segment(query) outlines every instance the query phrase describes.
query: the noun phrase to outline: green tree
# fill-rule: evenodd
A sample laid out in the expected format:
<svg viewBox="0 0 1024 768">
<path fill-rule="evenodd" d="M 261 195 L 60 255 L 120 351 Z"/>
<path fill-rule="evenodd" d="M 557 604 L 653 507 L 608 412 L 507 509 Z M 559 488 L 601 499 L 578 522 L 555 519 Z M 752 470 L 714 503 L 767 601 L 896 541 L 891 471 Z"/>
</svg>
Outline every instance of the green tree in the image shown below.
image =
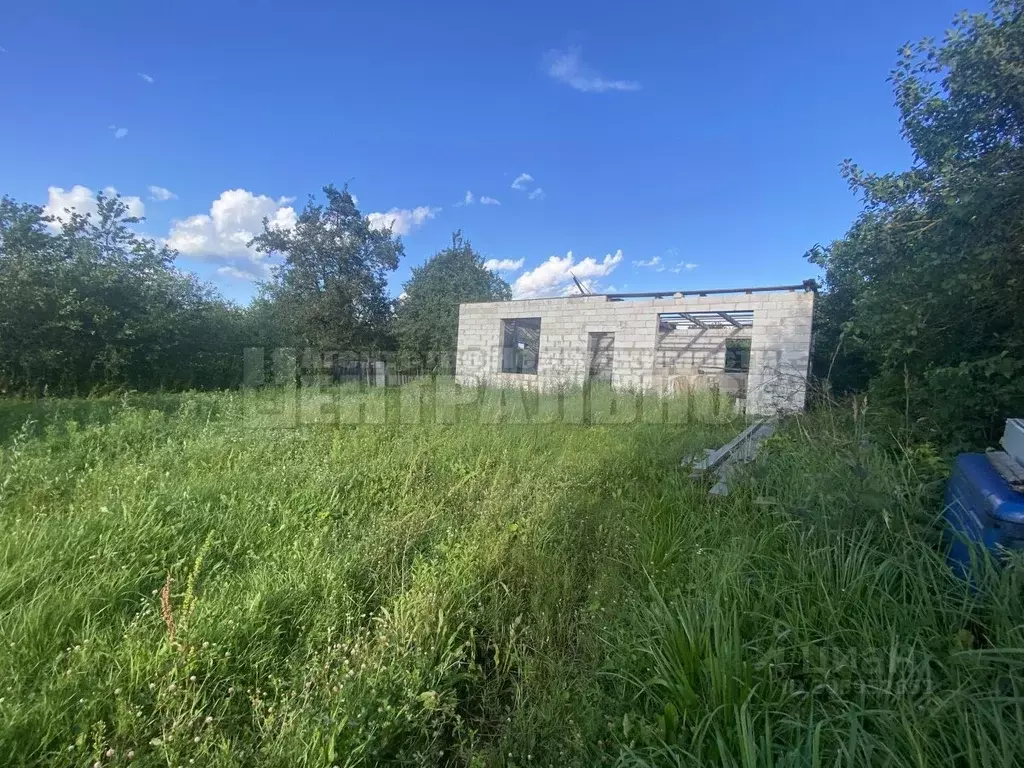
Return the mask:
<svg viewBox="0 0 1024 768">
<path fill-rule="evenodd" d="M 57 232 L 50 231 L 53 223 L 38 206 L 19 204 L 6 197 L 0 202 L 0 390 L 14 392 L 87 392 L 96 388 L 132 387 L 138 389 L 233 386 L 239 381 L 246 323 L 242 310 L 222 300 L 208 284 L 173 267 L 174 252 L 134 233 L 130 227 L 141 220 L 127 215 L 127 208 L 119 197 L 98 196 L 95 216 L 67 212 Z"/>
<path fill-rule="evenodd" d="M 261 300 L 273 305 L 271 315 L 279 319 L 284 338 L 293 344 L 325 350 L 367 350 L 385 344 L 391 317 L 391 305 L 386 292 L 386 274 L 396 269 L 404 250 L 400 238 L 393 236 L 391 229 L 376 229 L 359 211 L 346 186 L 340 190 L 329 185 L 323 188 L 327 204 L 318 204 L 311 198 L 300 215 L 294 228 L 287 230 L 274 227 L 265 218 L 264 231 L 251 242 L 261 252 L 284 256 L 284 261 L 264 290 Z M 264 317 L 271 308 L 263 305 Z"/>
<path fill-rule="evenodd" d="M 404 285 L 405 296 L 397 302 L 395 328 L 400 350 L 405 359 L 420 365 L 429 366 L 440 363 L 444 353 L 454 352 L 457 347 L 459 304 L 465 302 L 494 301 L 511 299 L 511 288 L 500 276 L 485 267 L 483 259 L 462 236 L 461 230 L 453 233 L 451 246 L 438 252 L 422 266 L 413 268 L 411 278 Z"/>
<path fill-rule="evenodd" d="M 1024 66 L 1024 4 L 1019 0 L 996 0 L 989 15 L 960 15 L 940 45 L 931 40 L 904 47 L 892 77 L 904 135 L 917 158 L 910 171 L 880 175 L 868 173 L 847 160 L 842 171 L 853 189 L 863 196 L 865 209 L 844 239 L 810 252 L 809 259 L 823 269 L 825 292 L 819 303 L 816 371 L 848 389 L 869 386 L 874 401 L 895 406 L 951 446 L 991 443 L 1005 417 L 1024 413 Z"/>
</svg>

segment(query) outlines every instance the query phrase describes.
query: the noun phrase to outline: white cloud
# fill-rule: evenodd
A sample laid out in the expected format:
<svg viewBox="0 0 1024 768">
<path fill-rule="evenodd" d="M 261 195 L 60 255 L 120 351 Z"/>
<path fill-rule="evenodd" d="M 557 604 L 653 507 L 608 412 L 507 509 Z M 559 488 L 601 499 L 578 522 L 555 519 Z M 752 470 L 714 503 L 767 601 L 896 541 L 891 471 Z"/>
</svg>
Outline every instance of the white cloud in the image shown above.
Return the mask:
<svg viewBox="0 0 1024 768">
<path fill-rule="evenodd" d="M 469 205 L 473 204 L 475 200 L 474 196 L 472 192 L 467 190 L 463 199 L 458 205 Z"/>
<path fill-rule="evenodd" d="M 438 207 L 420 206 L 413 209 L 405 209 L 393 208 L 385 213 L 374 212 L 367 215 L 372 228 L 380 230 L 385 229 L 390 226 L 394 235 L 405 235 L 419 228 L 428 220 L 433 218 L 442 209 Z"/>
<path fill-rule="evenodd" d="M 696 269 L 699 265 L 695 263 L 679 263 L 674 267 L 668 270 L 673 273 L 679 273 L 684 270 L 690 271 Z"/>
<path fill-rule="evenodd" d="M 554 79 L 582 92 L 631 91 L 639 90 L 641 86 L 639 82 L 624 80 L 611 80 L 605 78 L 582 62 L 579 49 L 574 47 L 566 50 L 552 50 L 547 54 L 548 74 Z"/>
<path fill-rule="evenodd" d="M 492 271 L 517 271 L 523 267 L 525 259 L 521 258 L 516 260 L 508 259 L 488 259 L 484 264 L 485 268 Z"/>
<path fill-rule="evenodd" d="M 484 205 L 501 205 L 500 201 L 494 198 L 484 195 L 479 198 L 480 203 Z"/>
<path fill-rule="evenodd" d="M 298 217 L 291 197 L 272 198 L 266 195 L 258 195 L 244 189 L 232 189 L 222 192 L 211 204 L 208 212 L 173 221 L 165 243 L 183 255 L 223 263 L 217 273 L 229 278 L 251 280 L 269 278 L 271 268 L 270 257 L 249 246 L 249 242 L 263 231 L 262 220 L 267 217 L 270 228 L 289 230 L 295 227 Z M 411 210 L 393 209 L 385 213 L 372 213 L 368 215 L 371 226 L 380 229 L 392 223 L 395 234 L 406 234 L 435 215 L 439 208 L 420 207 Z M 149 190 L 156 196 L 158 187 Z"/>
<path fill-rule="evenodd" d="M 599 285 L 597 280 L 592 279 L 580 279 L 580 282 L 583 286 L 587 294 L 600 294 L 613 293 L 617 291 L 617 287 L 611 284 L 607 285 Z M 581 295 L 579 288 L 572 282 L 564 288 L 561 295 L 566 296 L 577 296 Z"/>
<path fill-rule="evenodd" d="M 222 266 L 217 269 L 217 274 L 227 277 L 239 280 L 252 282 L 257 280 L 269 278 L 271 273 L 271 268 L 269 264 L 255 265 L 247 265 L 240 266 L 228 265 Z"/>
<path fill-rule="evenodd" d="M 124 137 L 128 134 L 128 129 L 111 124 L 107 128 L 112 131 L 115 139 L 120 139 Z"/>
<path fill-rule="evenodd" d="M 295 226 L 297 218 L 295 210 L 287 204 L 293 199 L 283 197 L 276 200 L 264 195 L 256 195 L 244 189 L 226 190 L 212 203 L 208 214 L 200 214 L 172 222 L 167 245 L 185 255 L 213 257 L 245 257 L 258 265 L 266 256 L 248 247 L 249 241 L 263 231 L 262 218 L 267 217 L 272 228 L 289 229 Z"/>
<path fill-rule="evenodd" d="M 48 188 L 48 200 L 44 208 L 44 213 L 57 219 L 48 225 L 53 230 L 59 230 L 60 222 L 68 218 L 66 208 L 83 215 L 91 215 L 95 221 L 98 210 L 95 191 L 82 185 L 74 185 L 69 191 L 60 187 L 52 186 Z M 127 215 L 140 218 L 144 216 L 145 206 L 141 198 L 134 196 L 122 196 L 122 201 L 127 208 Z M 117 195 L 117 190 L 112 187 L 107 187 L 103 191 L 106 196 L 112 197 Z"/>
<path fill-rule="evenodd" d="M 513 285 L 513 294 L 515 298 L 531 298 L 564 294 L 570 286 L 575 287 L 572 278 L 574 274 L 591 292 L 599 292 L 596 279 L 610 274 L 624 258 L 621 249 L 612 254 L 607 254 L 601 262 L 590 256 L 576 262 L 571 251 L 564 257 L 552 256 L 538 267 L 519 276 Z"/>
<path fill-rule="evenodd" d="M 655 256 L 650 259 L 645 261 L 644 260 L 636 261 L 632 262 L 634 266 L 647 268 L 652 267 L 658 266 L 661 262 L 660 256 Z"/>
<path fill-rule="evenodd" d="M 528 199 L 533 200 L 540 199 L 544 199 L 545 195 L 543 188 L 539 187 L 531 191 L 528 196 Z"/>
<path fill-rule="evenodd" d="M 177 195 L 168 189 L 157 185 L 149 185 L 148 189 L 153 200 L 160 201 L 165 201 L 177 199 Z"/>
<path fill-rule="evenodd" d="M 139 72 L 138 76 L 148 84 L 152 84 L 155 82 L 155 78 L 150 75 L 145 73 Z"/>
<path fill-rule="evenodd" d="M 525 189 L 527 185 L 534 180 L 530 174 L 523 172 L 512 182 L 511 188 L 519 190 Z"/>
</svg>

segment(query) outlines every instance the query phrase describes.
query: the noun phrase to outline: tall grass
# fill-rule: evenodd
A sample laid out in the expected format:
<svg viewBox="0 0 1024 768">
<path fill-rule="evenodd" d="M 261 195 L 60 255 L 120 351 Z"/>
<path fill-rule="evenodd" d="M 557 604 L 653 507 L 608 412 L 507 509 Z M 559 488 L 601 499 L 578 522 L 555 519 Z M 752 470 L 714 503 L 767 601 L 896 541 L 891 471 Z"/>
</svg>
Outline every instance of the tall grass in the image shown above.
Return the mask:
<svg viewBox="0 0 1024 768">
<path fill-rule="evenodd" d="M 913 764 L 1012 765 L 1024 751 L 1020 688 L 1022 610 L 1017 568 L 992 570 L 974 593 L 950 576 L 934 543 L 936 463 L 926 453 L 882 454 L 847 414 L 802 418 L 785 427 L 728 498 L 716 498 L 679 468 L 679 458 L 728 440 L 741 425 L 721 403 L 706 397 L 661 400 L 596 393 L 541 397 L 415 386 L 384 392 L 345 387 L 302 394 L 194 394 L 50 404 L 0 403 L 0 763 L 16 765 L 472 765 Z"/>
</svg>

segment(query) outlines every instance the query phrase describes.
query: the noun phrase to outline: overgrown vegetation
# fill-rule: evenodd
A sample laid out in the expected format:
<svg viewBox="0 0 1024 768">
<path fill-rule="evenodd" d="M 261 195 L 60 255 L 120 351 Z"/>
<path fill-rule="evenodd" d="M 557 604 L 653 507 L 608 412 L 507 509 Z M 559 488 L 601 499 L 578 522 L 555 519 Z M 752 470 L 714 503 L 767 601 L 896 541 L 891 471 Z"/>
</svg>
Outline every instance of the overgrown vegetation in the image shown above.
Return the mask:
<svg viewBox="0 0 1024 768">
<path fill-rule="evenodd" d="M 142 396 L 36 406 L 2 403 L 0 586 L 0 762 L 11 765 L 360 765 L 388 762 L 461 765 L 940 765 L 1011 765 L 1023 752 L 1020 567 L 992 574 L 983 594 L 952 578 L 930 536 L 937 471 L 933 456 L 911 452 L 896 458 L 876 451 L 848 413 L 799 419 L 772 441 L 755 474 L 719 500 L 678 468 L 679 457 L 724 440 L 737 428 L 706 400 L 637 401 L 605 392 L 592 398 L 592 426 L 552 423 L 559 404 L 498 393 L 409 388 L 323 391 L 293 410 L 294 394 Z M 578 394 L 562 401 L 563 419 L 583 411 Z"/>
<path fill-rule="evenodd" d="M 726 498 L 715 497 L 679 467 L 679 459 L 730 438 L 740 426 L 715 394 L 660 398 L 601 390 L 542 396 L 457 388 L 442 377 L 397 389 L 341 387 L 0 400 L 0 761 L 5 765 L 143 766 L 459 765 L 1011 766 L 1024 761 L 1024 562 L 1018 554 L 962 583 L 944 564 L 937 519 L 947 451 L 991 440 L 1003 417 L 1024 411 L 1023 71 L 1024 17 L 1020 0 L 995 0 L 992 15 L 964 17 L 944 44 L 908 48 L 894 76 L 904 131 L 919 160 L 910 172 L 877 176 L 845 168 L 867 207 L 845 239 L 810 254 L 826 275 L 817 310 L 816 369 L 836 394 L 870 393 L 787 420 Z M 458 299 L 507 297 L 508 290 L 461 237 L 412 275 L 405 303 L 387 300 L 384 280 L 403 254 L 401 241 L 362 217 L 348 191 L 327 187 L 289 232 L 267 225 L 254 244 L 283 260 L 251 306 L 239 309 L 172 265 L 174 254 L 134 234 L 122 201 L 100 197 L 96 220 L 71 215 L 56 232 L 37 207 L 0 202 L 0 391 L 20 393 L 231 388 L 241 383 L 242 346 L 404 351 L 419 356 L 452 344 Z"/>
<path fill-rule="evenodd" d="M 69 215 L 55 233 L 38 206 L 20 205 L 6 197 L 0 200 L 0 394 L 27 393 L 88 392 L 96 387 L 149 389 L 214 388 L 235 385 L 241 378 L 240 351 L 246 340 L 244 312 L 218 298 L 210 287 L 171 266 L 174 253 L 134 234 L 129 227 L 137 222 L 120 199 L 98 194 L 98 216 Z"/>
<path fill-rule="evenodd" d="M 387 294 L 387 275 L 396 269 L 404 248 L 399 238 L 361 214 L 348 190 L 326 186 L 324 204 L 310 199 L 291 230 L 269 221 L 250 245 L 260 253 L 278 258 L 247 307 L 226 302 L 213 287 L 172 266 L 176 253 L 133 230 L 142 220 L 131 216 L 121 199 L 98 194 L 96 217 L 67 211 L 58 220 L 44 215 L 41 207 L 0 199 L 0 395 L 83 394 L 121 390 L 234 389 L 242 384 L 244 348 L 302 350 L 330 367 L 388 354 L 418 371 L 434 368 L 456 348 L 459 302 L 511 298 L 507 283 L 485 267 L 482 259 L 457 231 L 450 246 L 416 269 L 406 285 L 408 300 L 392 301 Z"/>
<path fill-rule="evenodd" d="M 810 252 L 811 261 L 824 269 L 825 290 L 815 309 L 817 372 L 843 392 L 871 389 L 872 402 L 896 410 L 918 426 L 917 435 L 952 447 L 989 445 L 999 435 L 1004 419 L 1024 412 L 1024 114 L 1024 6 L 1020 0 L 994 0 L 989 16 L 961 14 L 941 45 L 929 40 L 906 46 L 892 76 L 903 132 L 917 159 L 911 170 L 875 176 L 847 161 L 843 171 L 852 188 L 863 196 L 866 208 L 844 239 Z"/>
</svg>

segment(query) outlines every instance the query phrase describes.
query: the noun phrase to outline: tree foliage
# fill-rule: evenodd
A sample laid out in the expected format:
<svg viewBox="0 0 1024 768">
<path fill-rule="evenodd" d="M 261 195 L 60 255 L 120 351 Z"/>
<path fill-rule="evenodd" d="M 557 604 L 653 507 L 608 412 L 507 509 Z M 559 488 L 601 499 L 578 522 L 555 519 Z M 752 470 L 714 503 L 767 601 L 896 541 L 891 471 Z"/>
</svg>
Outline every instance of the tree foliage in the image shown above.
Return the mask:
<svg viewBox="0 0 1024 768">
<path fill-rule="evenodd" d="M 0 202 L 0 390 L 10 392 L 87 392 L 97 387 L 143 389 L 229 386 L 239 376 L 244 319 L 241 310 L 226 302 L 193 275 L 173 268 L 173 252 L 133 233 L 129 227 L 141 220 L 129 216 L 122 199 L 98 194 L 96 216 L 70 213 L 55 233 L 39 206 L 19 204 L 5 196 Z"/>
<path fill-rule="evenodd" d="M 386 274 L 396 269 L 404 250 L 400 238 L 394 237 L 390 229 L 376 229 L 359 211 L 346 186 L 340 190 L 329 185 L 323 188 L 326 205 L 310 199 L 293 229 L 280 229 L 264 220 L 264 230 L 252 243 L 260 252 L 283 256 L 284 264 L 277 268 L 262 297 L 273 306 L 280 326 L 294 344 L 326 350 L 351 350 L 386 345 L 391 316 L 391 303 L 387 295 Z"/>
<path fill-rule="evenodd" d="M 69 210 L 56 222 L 38 206 L 18 203 L 6 196 L 0 202 L 0 393 L 86 393 L 99 389 L 169 389 L 234 387 L 241 384 L 244 348 L 295 346 L 362 352 L 389 344 L 393 310 L 386 292 L 386 273 L 396 268 L 403 244 L 387 230 L 374 229 L 359 213 L 348 190 L 325 187 L 326 205 L 309 202 L 293 230 L 278 230 L 264 222 L 264 231 L 252 243 L 260 251 L 284 256 L 284 262 L 246 308 L 225 301 L 211 286 L 174 266 L 175 252 L 132 230 L 141 220 L 130 216 L 122 199 L 98 194 L 96 214 L 84 215 Z"/>
<path fill-rule="evenodd" d="M 957 445 L 991 442 L 1007 416 L 1024 414 L 1024 65 L 1024 4 L 1019 0 L 996 0 L 989 15 L 960 15 L 941 45 L 932 40 L 905 46 L 892 77 L 903 133 L 917 158 L 912 168 L 901 173 L 869 174 L 848 160 L 842 171 L 853 189 L 863 197 L 865 208 L 844 239 L 811 251 L 808 258 L 823 269 L 825 290 L 818 304 L 816 370 L 841 390 L 870 389 L 876 402 L 895 406 L 942 441 Z"/>
<path fill-rule="evenodd" d="M 440 353 L 449 353 L 457 349 L 459 304 L 465 302 L 511 300 L 511 289 L 507 282 L 484 266 L 484 260 L 463 237 L 460 230 L 453 233 L 451 246 L 438 252 L 422 266 L 413 268 L 411 279 L 404 284 L 404 297 L 398 301 L 395 327 L 400 349 L 406 359 L 421 365 L 431 366 L 441 359 Z"/>
</svg>

